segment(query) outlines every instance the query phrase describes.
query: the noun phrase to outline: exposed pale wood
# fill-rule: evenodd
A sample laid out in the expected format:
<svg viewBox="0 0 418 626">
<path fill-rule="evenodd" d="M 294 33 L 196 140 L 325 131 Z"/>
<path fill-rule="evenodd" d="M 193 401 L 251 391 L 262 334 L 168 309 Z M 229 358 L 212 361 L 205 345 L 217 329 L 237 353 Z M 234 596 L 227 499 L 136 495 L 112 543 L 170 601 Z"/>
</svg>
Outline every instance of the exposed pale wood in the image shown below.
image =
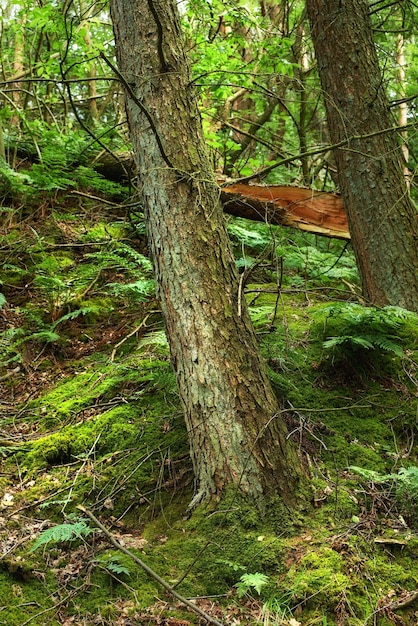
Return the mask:
<svg viewBox="0 0 418 626">
<path fill-rule="evenodd" d="M 339 194 L 315 191 L 306 188 L 289 186 L 269 186 L 238 184 L 231 184 L 221 188 L 221 198 L 225 212 L 237 216 L 259 221 L 266 221 L 273 224 L 295 227 L 310 232 L 343 239 L 350 239 L 347 219 L 342 200 Z"/>
<path fill-rule="evenodd" d="M 225 184 L 225 180 L 220 180 L 221 190 L 221 198 L 225 212 L 238 217 L 242 217 L 256 221 L 267 221 L 272 224 L 287 226 L 330 237 L 345 239 L 350 239 L 346 214 L 341 196 L 335 193 L 314 191 L 310 189 L 296 186 L 270 186 L 239 183 Z M 126 172 L 134 172 L 135 168 L 132 155 L 129 151 L 112 156 L 104 153 L 96 160 L 95 169 L 109 179 L 119 181 L 127 178 Z"/>
</svg>

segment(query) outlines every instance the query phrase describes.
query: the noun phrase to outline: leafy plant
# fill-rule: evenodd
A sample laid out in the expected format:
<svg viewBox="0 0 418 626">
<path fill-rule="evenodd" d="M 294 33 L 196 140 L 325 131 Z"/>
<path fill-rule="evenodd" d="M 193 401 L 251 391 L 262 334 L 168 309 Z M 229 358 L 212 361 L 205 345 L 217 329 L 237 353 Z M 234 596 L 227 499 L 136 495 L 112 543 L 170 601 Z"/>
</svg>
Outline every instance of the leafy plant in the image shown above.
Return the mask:
<svg viewBox="0 0 418 626">
<path fill-rule="evenodd" d="M 103 568 L 111 575 L 114 574 L 118 576 L 124 575 L 128 577 L 131 575 L 131 571 L 129 569 L 124 563 L 123 558 L 119 555 L 112 555 L 109 557 L 106 555 L 98 558 L 93 561 L 93 564 Z"/>
<path fill-rule="evenodd" d="M 335 303 L 322 308 L 319 312 L 315 313 L 316 323 L 313 330 L 319 332 L 323 339 L 323 346 L 336 360 L 343 359 L 354 360 L 360 352 L 364 353 L 370 350 L 382 353 L 391 353 L 399 357 L 403 356 L 403 346 L 405 339 L 402 334 L 406 327 L 408 321 L 417 318 L 415 314 L 396 306 L 388 306 L 383 308 L 365 307 L 355 303 Z"/>
<path fill-rule="evenodd" d="M 389 494 L 394 494 L 400 510 L 402 514 L 408 516 L 415 525 L 418 521 L 417 509 L 418 505 L 418 466 L 410 466 L 406 468 L 400 468 L 398 472 L 394 474 L 380 474 L 376 471 L 370 470 L 356 466 L 351 466 L 350 469 L 371 483 L 386 486 Z"/>
<path fill-rule="evenodd" d="M 106 286 L 110 293 L 118 297 L 126 298 L 132 302 L 141 302 L 146 301 L 149 297 L 155 293 L 155 280 L 151 279 L 140 279 L 130 283 L 108 283 Z"/>
<path fill-rule="evenodd" d="M 61 337 L 50 327 L 43 327 L 34 332 L 24 327 L 6 329 L 0 335 L 0 366 L 4 366 L 10 363 L 22 361 L 22 349 L 25 344 L 31 341 L 35 341 L 41 344 L 55 343 L 60 341 Z"/>
<path fill-rule="evenodd" d="M 42 532 L 32 546 L 30 551 L 32 552 L 39 548 L 50 543 L 59 543 L 71 541 L 91 535 L 94 531 L 91 527 L 87 525 L 86 521 L 82 519 L 78 519 L 73 522 L 67 522 L 63 524 L 57 525 Z"/>
<path fill-rule="evenodd" d="M 237 589 L 237 594 L 240 598 L 247 594 L 250 590 L 254 589 L 260 595 L 262 587 L 268 583 L 268 577 L 261 573 L 257 572 L 249 575 L 248 573 L 242 575 L 239 582 L 235 586 Z"/>
<path fill-rule="evenodd" d="M 60 324 L 66 321 L 72 320 L 80 316 L 85 316 L 91 313 L 98 314 L 100 310 L 100 307 L 91 305 L 90 306 L 82 307 L 68 313 L 62 316 L 51 325 L 51 330 L 54 331 L 58 324 Z"/>
<path fill-rule="evenodd" d="M 318 247 L 304 243 L 291 246 L 287 243 L 278 245 L 277 254 L 284 257 L 286 267 L 291 270 L 295 270 L 305 277 L 315 281 L 320 281 L 321 283 L 344 279 L 354 283 L 358 281 L 358 275 L 355 260 L 352 253 L 341 251 L 340 246 L 334 243 L 331 250 L 322 250 Z"/>
</svg>

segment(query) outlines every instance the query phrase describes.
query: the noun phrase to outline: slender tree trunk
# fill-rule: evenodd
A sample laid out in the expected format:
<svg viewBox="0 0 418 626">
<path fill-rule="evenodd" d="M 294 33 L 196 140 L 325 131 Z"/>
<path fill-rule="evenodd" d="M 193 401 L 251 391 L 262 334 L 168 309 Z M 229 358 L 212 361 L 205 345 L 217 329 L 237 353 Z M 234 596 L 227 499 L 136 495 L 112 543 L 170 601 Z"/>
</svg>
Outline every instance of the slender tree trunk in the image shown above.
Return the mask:
<svg viewBox="0 0 418 626">
<path fill-rule="evenodd" d="M 89 59 L 88 64 L 88 78 L 91 79 L 87 82 L 88 92 L 88 105 L 91 118 L 93 122 L 98 122 L 99 116 L 97 102 L 97 84 L 95 79 L 97 75 L 96 71 L 95 60 Z M 86 47 L 88 55 L 91 56 L 93 48 L 93 43 L 90 30 L 89 18 L 95 9 L 95 5 L 93 3 L 90 7 L 86 7 L 86 2 L 83 0 L 80 3 L 80 11 L 82 18 L 81 26 L 85 31 L 84 37 L 83 37 Z"/>
<path fill-rule="evenodd" d="M 403 34 L 399 33 L 396 39 L 396 51 L 397 75 L 397 89 L 400 102 L 398 110 L 398 124 L 400 127 L 407 126 L 408 120 L 408 106 L 406 101 L 404 100 L 406 96 L 406 75 L 405 42 Z M 411 174 L 408 168 L 409 155 L 408 138 L 407 130 L 401 133 L 402 141 L 401 147 L 403 158 L 403 171 L 408 191 L 410 191 Z"/>
<path fill-rule="evenodd" d="M 4 134 L 3 127 L 1 119 L 0 120 L 0 161 L 5 161 L 6 159 L 6 155 L 4 141 Z"/>
<path fill-rule="evenodd" d="M 218 189 L 211 170 L 203 139 L 200 117 L 184 50 L 175 0 L 138 2 L 134 0 L 110 0 L 119 67 L 124 80 L 127 97 L 127 110 L 139 173 L 139 185 L 147 222 L 148 235 L 170 347 L 184 409 L 196 479 L 196 494 L 193 504 L 213 495 L 217 496 L 230 483 L 262 505 L 263 498 L 271 491 L 278 492 L 288 505 L 295 504 L 295 489 L 300 474 L 297 455 L 286 438 L 285 427 L 278 412 L 278 405 L 268 380 L 241 290 L 222 215 Z"/>
<path fill-rule="evenodd" d="M 13 72 L 16 77 L 24 73 L 24 55 L 25 33 L 26 16 L 22 16 L 21 26 L 21 30 L 16 31 L 15 36 L 14 49 Z M 20 114 L 23 102 L 22 96 L 24 85 L 18 82 L 16 83 L 12 83 L 11 87 L 12 91 L 12 98 L 16 111 L 10 119 L 10 122 L 13 126 L 20 127 Z"/>
<path fill-rule="evenodd" d="M 393 127 L 373 39 L 367 0 L 306 0 L 311 28 L 326 107 L 330 137 L 333 144 L 352 137 L 347 145 L 334 151 L 341 190 L 348 217 L 350 230 L 365 295 L 374 305 L 396 305 L 418 311 L 418 235 L 417 212 L 408 194 L 401 163 L 401 150 L 395 133 L 385 131 Z"/>
</svg>

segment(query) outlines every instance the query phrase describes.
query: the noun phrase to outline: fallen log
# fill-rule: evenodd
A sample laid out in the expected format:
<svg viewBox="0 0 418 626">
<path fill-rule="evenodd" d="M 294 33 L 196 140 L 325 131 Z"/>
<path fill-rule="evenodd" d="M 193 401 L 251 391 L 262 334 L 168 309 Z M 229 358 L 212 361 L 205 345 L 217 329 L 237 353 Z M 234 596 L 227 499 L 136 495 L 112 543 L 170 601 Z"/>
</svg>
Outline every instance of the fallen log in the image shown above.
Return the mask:
<svg viewBox="0 0 418 626">
<path fill-rule="evenodd" d="M 347 218 L 341 196 L 335 193 L 321 192 L 302 187 L 249 185 L 237 183 L 221 187 L 221 199 L 225 213 L 236 216 L 277 225 L 293 227 L 309 232 L 331 237 L 343 239 L 350 239 Z"/>
<path fill-rule="evenodd" d="M 268 223 L 296 228 L 316 234 L 343 239 L 350 239 L 347 219 L 342 200 L 339 194 L 334 193 L 314 191 L 310 189 L 296 186 L 271 186 L 227 183 L 223 180 L 219 180 L 221 191 L 221 199 L 225 212 L 235 216 Z M 94 168 L 108 179 L 120 182 L 127 179 L 128 172 L 134 173 L 135 169 L 132 154 L 127 152 L 113 155 L 104 153 L 97 157 Z"/>
</svg>

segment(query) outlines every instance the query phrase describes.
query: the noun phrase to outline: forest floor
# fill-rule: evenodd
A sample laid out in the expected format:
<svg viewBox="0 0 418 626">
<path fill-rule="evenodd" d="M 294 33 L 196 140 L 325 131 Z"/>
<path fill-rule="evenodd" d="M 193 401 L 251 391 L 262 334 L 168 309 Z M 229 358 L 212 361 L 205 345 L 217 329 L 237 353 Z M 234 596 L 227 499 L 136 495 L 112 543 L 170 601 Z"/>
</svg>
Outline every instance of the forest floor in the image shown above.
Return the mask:
<svg viewBox="0 0 418 626">
<path fill-rule="evenodd" d="M 194 487 L 184 423 L 146 248 L 143 223 L 139 210 L 82 189 L 85 195 L 57 194 L 4 208 L 1 213 L 0 330 L 0 626 L 165 624 L 171 626 L 207 623 L 146 573 L 137 560 L 144 561 L 166 584 L 223 625 L 339 626 L 415 626 L 418 622 L 418 464 L 416 444 L 418 413 L 417 355 L 418 317 L 396 309 L 378 310 L 366 307 L 360 298 L 353 257 L 341 242 L 229 218 L 229 230 L 240 268 L 248 273 L 246 287 L 251 314 L 289 432 L 299 448 L 310 485 L 308 501 L 296 511 L 286 510 L 272 493 L 263 516 L 231 490 L 221 502 L 209 504 L 185 515 Z"/>
</svg>

